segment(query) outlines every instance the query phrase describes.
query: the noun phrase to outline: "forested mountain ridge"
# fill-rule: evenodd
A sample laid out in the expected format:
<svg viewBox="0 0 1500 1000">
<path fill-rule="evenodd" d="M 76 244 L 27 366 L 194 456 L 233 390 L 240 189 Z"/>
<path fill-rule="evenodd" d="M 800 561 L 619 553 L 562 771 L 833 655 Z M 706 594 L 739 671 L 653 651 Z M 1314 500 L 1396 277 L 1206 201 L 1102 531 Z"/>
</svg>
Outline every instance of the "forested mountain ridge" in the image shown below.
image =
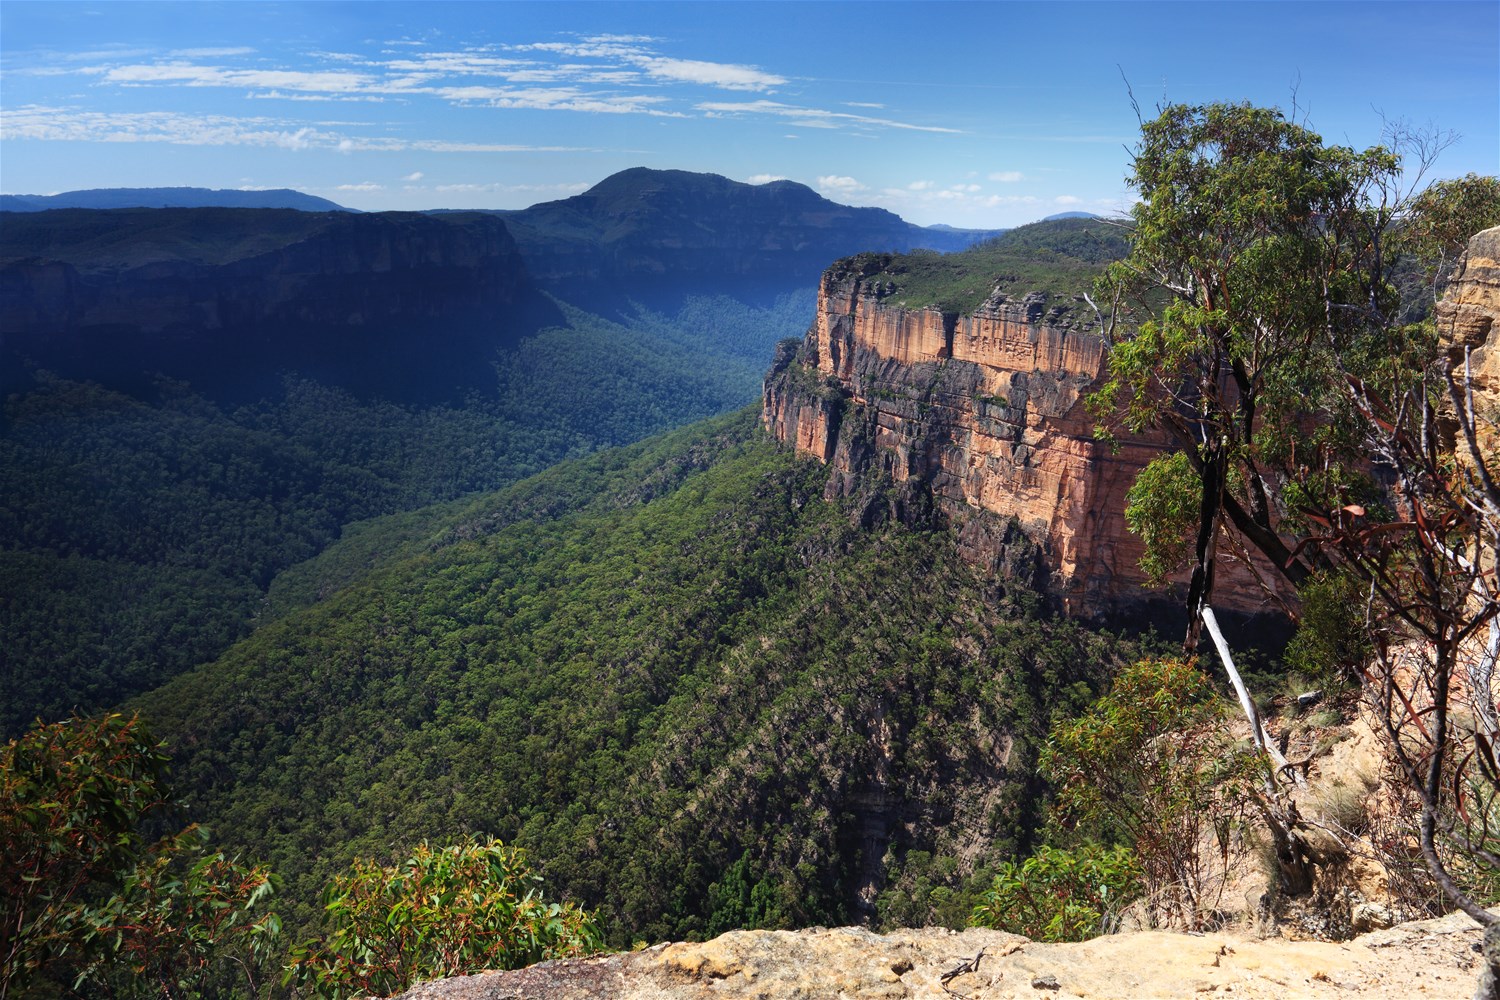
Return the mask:
<svg viewBox="0 0 1500 1000">
<path fill-rule="evenodd" d="M 538 282 L 570 301 L 610 308 L 626 300 L 668 301 L 686 286 L 755 298 L 788 286 L 812 286 L 830 261 L 859 251 L 901 251 L 922 247 L 944 251 L 961 249 L 994 233 L 918 227 L 883 209 L 850 207 L 829 201 L 802 184 L 782 180 L 754 186 L 711 174 L 637 168 L 614 174 L 580 195 L 502 213 Z"/>
<path fill-rule="evenodd" d="M 776 339 L 806 327 L 811 295 L 784 294 L 769 305 L 679 291 L 669 312 L 631 304 L 618 324 L 549 298 L 558 322 L 513 340 L 481 367 L 494 381 L 457 400 L 393 400 L 288 374 L 271 395 L 237 405 L 160 376 L 129 393 L 45 374 L 7 403 L 0 464 L 13 488 L 0 502 L 0 560 L 11 601 L 0 646 L 13 732 L 31 716 L 131 700 L 172 744 L 185 805 L 232 852 L 269 861 L 287 880 L 284 913 L 303 927 L 322 883 L 356 855 L 387 857 L 420 839 L 492 834 L 528 847 L 554 886 L 602 910 L 612 941 L 705 934 L 733 926 L 960 921 L 988 867 L 1037 836 L 1035 755 L 1049 718 L 1082 706 L 1112 665 L 1139 645 L 1044 614 L 1025 580 L 969 564 L 955 535 L 933 518 L 872 519 L 858 502 L 826 503 L 828 470 L 777 447 L 750 410 L 616 452 L 578 457 L 751 399 Z M 239 237 L 214 229 L 194 254 L 213 266 L 236 267 Z M 78 241 L 101 271 L 140 249 L 108 237 Z M 1012 538 L 1016 566 L 1034 563 L 1025 538 Z M 574 461 L 518 483 L 564 457 Z"/>
<path fill-rule="evenodd" d="M 10 214 L 0 234 L 0 391 L 21 390 L 34 369 L 136 390 L 158 375 L 189 382 L 199 391 L 249 402 L 274 389 L 281 373 L 291 371 L 367 395 L 418 401 L 450 401 L 489 383 L 488 366 L 496 350 L 561 319 L 555 305 L 538 293 L 502 221 L 480 213 L 435 217 L 411 213 L 361 214 L 280 209 L 172 208 L 167 209 L 69 210 Z"/>
</svg>

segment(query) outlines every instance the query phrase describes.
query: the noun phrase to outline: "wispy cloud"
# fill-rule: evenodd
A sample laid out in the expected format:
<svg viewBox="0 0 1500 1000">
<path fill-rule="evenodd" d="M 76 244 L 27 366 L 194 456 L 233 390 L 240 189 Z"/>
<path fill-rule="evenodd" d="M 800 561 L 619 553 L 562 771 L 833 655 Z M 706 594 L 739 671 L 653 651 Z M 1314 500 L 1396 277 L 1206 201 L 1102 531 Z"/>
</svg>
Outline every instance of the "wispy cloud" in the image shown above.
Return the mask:
<svg viewBox="0 0 1500 1000">
<path fill-rule="evenodd" d="M 784 176 L 766 173 L 762 173 L 749 176 L 745 182 L 754 185 L 759 185 L 788 179 Z"/>
<path fill-rule="evenodd" d="M 1025 179 L 1021 171 L 1000 171 L 987 174 L 989 181 L 1004 183 L 1014 183 L 1023 181 Z"/>
<path fill-rule="evenodd" d="M 745 102 L 702 102 L 696 105 L 697 109 L 713 115 L 762 115 L 792 122 L 804 127 L 828 128 L 867 127 L 911 130 L 935 133 L 961 134 L 959 129 L 920 125 L 852 113 L 796 106 L 766 99 Z"/>
<path fill-rule="evenodd" d="M 377 183 L 367 181 L 355 184 L 348 183 L 337 185 L 336 190 L 348 192 L 360 192 L 364 193 L 375 192 L 385 190 L 385 186 Z"/>
<path fill-rule="evenodd" d="M 582 182 L 546 185 L 490 183 L 461 183 L 437 185 L 432 189 L 437 192 L 447 194 L 512 194 L 519 193 L 533 195 L 537 194 L 566 196 L 579 193 L 588 189 L 590 185 Z"/>
</svg>

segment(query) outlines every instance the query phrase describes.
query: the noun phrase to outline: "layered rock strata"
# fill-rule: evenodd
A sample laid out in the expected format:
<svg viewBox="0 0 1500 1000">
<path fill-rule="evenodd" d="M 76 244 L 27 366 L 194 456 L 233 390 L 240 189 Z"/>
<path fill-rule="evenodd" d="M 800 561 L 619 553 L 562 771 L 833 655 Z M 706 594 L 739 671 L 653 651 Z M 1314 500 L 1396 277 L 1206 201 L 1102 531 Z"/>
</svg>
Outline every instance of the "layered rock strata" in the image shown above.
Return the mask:
<svg viewBox="0 0 1500 1000">
<path fill-rule="evenodd" d="M 1058 303 L 1039 293 L 1013 300 L 996 293 L 969 315 L 898 307 L 855 258 L 832 267 L 822 278 L 816 319 L 800 346 L 783 345 L 764 386 L 764 424 L 775 437 L 832 466 L 827 496 L 865 500 L 864 517 L 920 518 L 930 508 L 955 525 L 966 556 L 994 571 L 1035 575 L 1070 614 L 1114 614 L 1165 595 L 1147 590 L 1139 562 L 1143 546 L 1124 521 L 1125 496 L 1137 473 L 1165 447 L 1156 438 L 1130 437 L 1110 443 L 1095 439 L 1096 418 L 1085 402 L 1104 372 L 1104 342 L 1068 301 Z M 1244 612 L 1266 610 L 1256 585 L 1227 568 L 1216 604 Z M 1036 565 L 1028 567 L 1022 552 L 1026 540 L 1040 549 Z"/>
</svg>

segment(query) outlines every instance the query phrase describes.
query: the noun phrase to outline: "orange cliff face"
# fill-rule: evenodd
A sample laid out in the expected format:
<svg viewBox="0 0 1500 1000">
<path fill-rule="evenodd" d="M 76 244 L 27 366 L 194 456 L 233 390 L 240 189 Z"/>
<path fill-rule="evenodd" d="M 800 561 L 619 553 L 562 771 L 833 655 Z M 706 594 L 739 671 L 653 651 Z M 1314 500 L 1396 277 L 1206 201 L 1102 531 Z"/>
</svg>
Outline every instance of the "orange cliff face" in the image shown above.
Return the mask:
<svg viewBox="0 0 1500 1000">
<path fill-rule="evenodd" d="M 765 384 L 763 420 L 770 434 L 833 467 L 826 496 L 883 499 L 891 515 L 904 519 L 927 502 L 955 527 L 965 556 L 994 572 L 1013 571 L 1018 549 L 1015 527 L 1040 552 L 1036 583 L 1054 594 L 1070 614 L 1111 614 L 1169 594 L 1147 590 L 1139 563 L 1143 544 L 1125 527 L 1125 498 L 1138 472 L 1164 449 L 1157 438 L 1122 438 L 1113 445 L 1096 440 L 1086 398 L 1104 371 L 1104 344 L 1097 334 L 1036 294 L 1015 302 L 996 295 L 969 316 L 883 303 L 879 285 L 833 270 L 823 276 L 815 322 L 799 348 L 784 345 Z M 1239 611 L 1267 611 L 1250 581 L 1225 566 L 1216 606 Z M 895 489 L 882 494 L 870 484 L 888 480 Z"/>
</svg>

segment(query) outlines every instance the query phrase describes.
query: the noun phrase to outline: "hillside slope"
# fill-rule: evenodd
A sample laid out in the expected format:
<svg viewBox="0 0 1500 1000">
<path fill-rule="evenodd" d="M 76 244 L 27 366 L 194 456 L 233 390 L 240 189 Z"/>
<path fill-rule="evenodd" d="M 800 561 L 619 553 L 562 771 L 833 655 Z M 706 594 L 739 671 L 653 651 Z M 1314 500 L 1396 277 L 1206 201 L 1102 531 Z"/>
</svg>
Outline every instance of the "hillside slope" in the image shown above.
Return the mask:
<svg viewBox="0 0 1500 1000">
<path fill-rule="evenodd" d="M 819 502 L 827 471 L 768 442 L 749 411 L 565 466 L 391 537 L 389 546 L 363 538 L 367 569 L 323 601 L 264 627 L 221 658 L 135 702 L 175 748 L 188 808 L 236 852 L 268 860 L 286 879 L 291 923 L 306 921 L 321 882 L 357 855 L 391 858 L 419 839 L 491 834 L 526 848 L 553 887 L 602 911 L 614 943 L 717 933 L 731 927 L 961 919 L 969 904 L 959 891 L 979 868 L 1029 842 L 1035 823 L 1034 754 L 1051 716 L 1076 710 L 1130 643 L 1030 613 L 1028 600 L 972 572 L 944 530 L 858 529 L 840 507 Z"/>
</svg>

